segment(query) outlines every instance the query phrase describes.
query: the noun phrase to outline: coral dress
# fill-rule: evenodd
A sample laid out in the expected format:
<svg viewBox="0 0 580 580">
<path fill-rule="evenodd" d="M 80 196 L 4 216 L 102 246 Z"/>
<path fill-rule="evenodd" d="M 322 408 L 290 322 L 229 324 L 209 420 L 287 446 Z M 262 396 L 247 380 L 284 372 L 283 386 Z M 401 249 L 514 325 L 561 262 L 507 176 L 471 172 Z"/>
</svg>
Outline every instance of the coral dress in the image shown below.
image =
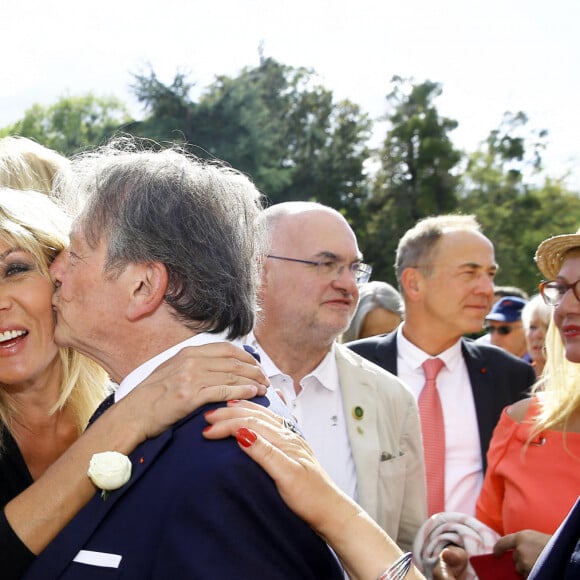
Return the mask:
<svg viewBox="0 0 580 580">
<path fill-rule="evenodd" d="M 520 424 L 507 414 L 507 407 L 503 412 L 493 434 L 488 453 L 488 467 L 476 508 L 476 517 L 502 535 L 530 529 L 549 534 L 554 533 L 580 494 L 580 433 L 574 433 L 551 430 L 543 431 L 526 446 L 530 430 L 530 422 L 539 411 L 538 401 L 533 397 L 524 421 Z"/>
</svg>

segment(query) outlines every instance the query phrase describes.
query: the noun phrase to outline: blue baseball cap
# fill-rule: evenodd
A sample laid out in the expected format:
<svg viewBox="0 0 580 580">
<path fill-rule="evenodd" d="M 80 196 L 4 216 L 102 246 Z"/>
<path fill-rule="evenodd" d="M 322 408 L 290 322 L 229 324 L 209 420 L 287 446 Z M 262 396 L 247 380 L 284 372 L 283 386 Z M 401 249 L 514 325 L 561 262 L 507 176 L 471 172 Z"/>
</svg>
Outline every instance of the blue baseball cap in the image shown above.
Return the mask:
<svg viewBox="0 0 580 580">
<path fill-rule="evenodd" d="M 521 312 L 527 301 L 517 296 L 506 296 L 497 301 L 488 315 L 485 320 L 489 320 L 509 323 L 521 320 Z"/>
</svg>

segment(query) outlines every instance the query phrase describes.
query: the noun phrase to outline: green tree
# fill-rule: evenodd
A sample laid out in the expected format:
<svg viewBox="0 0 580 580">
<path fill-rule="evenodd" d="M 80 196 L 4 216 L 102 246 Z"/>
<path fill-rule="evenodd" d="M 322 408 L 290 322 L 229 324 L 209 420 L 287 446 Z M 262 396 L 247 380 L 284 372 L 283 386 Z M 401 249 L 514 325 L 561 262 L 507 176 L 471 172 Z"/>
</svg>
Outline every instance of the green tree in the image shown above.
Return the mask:
<svg viewBox="0 0 580 580">
<path fill-rule="evenodd" d="M 165 86 L 152 74 L 135 78 L 136 96 L 147 106 L 149 117 L 130 128 L 132 132 L 162 140 L 179 138 L 195 146 L 197 155 L 220 158 L 248 174 L 273 203 L 289 200 L 316 200 L 342 210 L 353 220 L 358 214 L 362 199 L 366 194 L 363 165 L 368 155 L 366 144 L 370 136 L 371 122 L 358 106 L 348 101 L 334 102 L 332 93 L 317 83 L 314 72 L 304 68 L 294 68 L 281 64 L 270 58 L 262 58 L 258 67 L 245 67 L 236 77 L 220 76 L 202 94 L 196 103 L 189 96 L 191 85 L 179 74 L 170 86 Z"/>
<path fill-rule="evenodd" d="M 580 199 L 577 194 L 566 190 L 561 181 L 543 176 L 542 152 L 545 148 L 546 131 L 531 131 L 527 128 L 528 118 L 523 112 L 505 114 L 498 128 L 491 131 L 481 148 L 469 157 L 462 180 L 459 208 L 462 212 L 476 215 L 485 233 L 494 243 L 497 260 L 500 266 L 497 278 L 497 284 L 520 286 L 530 293 L 535 293 L 541 276 L 533 260 L 535 251 L 540 242 L 551 235 L 576 231 L 580 214 Z"/>
<path fill-rule="evenodd" d="M 145 122 L 135 121 L 127 125 L 126 130 L 132 134 L 148 138 L 158 142 L 166 141 L 175 142 L 189 141 L 188 136 L 193 131 L 192 116 L 194 106 L 190 98 L 190 93 L 195 84 L 187 80 L 187 75 L 183 72 L 178 71 L 170 85 L 163 84 L 151 69 L 147 74 L 134 74 L 131 86 L 133 93 L 149 113 Z"/>
<path fill-rule="evenodd" d="M 25 112 L 23 119 L 0 130 L 0 136 L 19 135 L 33 139 L 44 145 L 57 151 L 64 155 L 69 156 L 85 148 L 99 144 L 130 120 L 126 106 L 119 100 L 113 97 L 98 97 L 92 94 L 77 97 L 67 96 L 61 98 L 54 104 L 47 107 L 35 104 Z"/>
<path fill-rule="evenodd" d="M 440 116 L 433 102 L 442 92 L 441 85 L 430 81 L 415 84 L 410 80 L 396 76 L 392 78 L 393 89 L 386 99 L 392 111 L 387 118 L 389 126 L 383 145 L 379 152 L 379 166 L 373 183 L 371 196 L 367 203 L 368 227 L 363 239 L 365 257 L 374 265 L 373 278 L 394 282 L 393 266 L 396 247 L 401 236 L 419 219 L 428 216 L 454 211 L 457 205 L 456 189 L 458 177 L 452 172 L 461 158 L 461 154 L 452 144 L 449 133 L 457 127 L 457 121 Z"/>
</svg>

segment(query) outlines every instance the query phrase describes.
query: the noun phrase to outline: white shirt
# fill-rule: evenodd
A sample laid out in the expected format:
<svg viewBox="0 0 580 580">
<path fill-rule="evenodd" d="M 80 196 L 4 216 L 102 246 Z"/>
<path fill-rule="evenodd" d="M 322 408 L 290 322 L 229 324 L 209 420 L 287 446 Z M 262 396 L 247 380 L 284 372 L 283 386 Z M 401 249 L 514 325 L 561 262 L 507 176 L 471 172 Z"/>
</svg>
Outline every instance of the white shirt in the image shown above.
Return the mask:
<svg viewBox="0 0 580 580">
<path fill-rule="evenodd" d="M 437 386 L 440 397 L 444 417 L 446 450 L 445 461 L 445 510 L 475 515 L 475 507 L 483 482 L 483 469 L 476 410 L 467 369 L 461 350 L 461 341 L 459 340 L 452 347 L 437 355 L 445 364 L 437 378 Z M 432 357 L 407 340 L 402 333 L 402 326 L 398 326 L 397 335 L 397 376 L 410 388 L 417 400 L 425 382 L 425 376 L 421 365 L 427 359 Z"/>
<path fill-rule="evenodd" d="M 211 343 L 220 342 L 229 342 L 243 349 L 242 341 L 238 339 L 233 341 L 228 340 L 224 337 L 228 332 L 214 334 L 206 333 L 200 333 L 189 338 L 173 346 L 150 359 L 135 369 L 124 378 L 115 392 L 115 402 L 119 401 L 128 394 L 138 385 L 143 381 L 159 366 L 185 347 L 190 346 L 200 346 Z"/>
<path fill-rule="evenodd" d="M 300 381 L 301 391 L 296 395 L 292 378 L 281 372 L 251 332 L 244 341 L 258 351 L 264 371 L 270 380 L 273 387 L 280 390 L 306 439 L 320 462 L 335 483 L 351 498 L 357 500 L 357 490 L 356 469 L 348 437 L 340 385 L 340 379 L 333 347 L 317 367 Z"/>
</svg>

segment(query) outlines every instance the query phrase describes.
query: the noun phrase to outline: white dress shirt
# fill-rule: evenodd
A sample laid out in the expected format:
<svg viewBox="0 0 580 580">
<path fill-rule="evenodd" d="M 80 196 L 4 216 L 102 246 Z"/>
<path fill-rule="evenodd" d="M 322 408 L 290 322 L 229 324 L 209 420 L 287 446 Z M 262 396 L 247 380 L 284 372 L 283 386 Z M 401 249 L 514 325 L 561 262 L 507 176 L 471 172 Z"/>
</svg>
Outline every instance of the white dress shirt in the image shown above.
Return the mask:
<svg viewBox="0 0 580 580">
<path fill-rule="evenodd" d="M 341 392 L 339 375 L 333 346 L 330 351 L 318 366 L 300 381 L 301 391 L 296 395 L 292 378 L 279 370 L 252 333 L 244 341 L 257 350 L 265 373 L 271 381 L 271 385 L 283 393 L 286 403 L 289 407 L 306 439 L 313 450 L 317 458 L 336 484 L 353 499 L 357 500 L 357 488 L 356 469 L 348 437 Z"/>
<path fill-rule="evenodd" d="M 475 507 L 483 481 L 483 468 L 476 412 L 467 369 L 461 350 L 461 341 L 459 340 L 452 347 L 437 355 L 445 364 L 437 378 L 437 386 L 439 393 L 444 417 L 446 450 L 445 455 L 445 510 L 475 515 Z M 397 335 L 397 376 L 410 388 L 417 400 L 425 382 L 425 376 L 421 365 L 427 359 L 432 357 L 407 340 L 402 333 L 402 326 L 398 326 Z"/>
</svg>

